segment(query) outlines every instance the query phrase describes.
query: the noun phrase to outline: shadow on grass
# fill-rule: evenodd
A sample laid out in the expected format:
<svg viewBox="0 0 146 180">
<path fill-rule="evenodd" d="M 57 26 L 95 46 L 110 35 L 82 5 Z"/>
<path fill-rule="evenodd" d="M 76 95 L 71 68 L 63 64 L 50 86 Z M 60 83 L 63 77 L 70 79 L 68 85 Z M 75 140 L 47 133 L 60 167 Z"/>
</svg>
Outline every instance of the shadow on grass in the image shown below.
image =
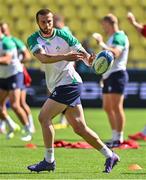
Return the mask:
<svg viewBox="0 0 146 180">
<path fill-rule="evenodd" d="M 122 173 L 120 174 L 127 175 L 146 175 L 146 173 L 134 172 L 129 172 L 127 173 Z"/>
<path fill-rule="evenodd" d="M 24 143 L 24 145 L 7 145 L 0 148 L 6 148 L 6 147 L 9 147 L 9 148 L 26 148 Z M 36 145 L 37 147 L 39 147 L 39 148 L 44 148 L 44 146 L 43 145 Z M 26 143 L 27 144 L 27 143 Z M 29 143 L 28 144 L 29 144 Z"/>
<path fill-rule="evenodd" d="M 5 175 L 18 174 L 36 174 L 35 172 L 0 172 L 0 175 Z M 37 175 L 38 174 L 40 173 L 37 173 Z"/>
<path fill-rule="evenodd" d="M 35 172 L 0 172 L 0 175 L 13 175 L 17 174 L 15 175 L 19 174 L 17 175 L 24 174 L 29 174 L 29 175 L 33 174 L 34 175 L 35 174 L 40 175 L 45 174 L 49 174 L 50 173 L 51 174 L 55 172 L 37 172 L 39 173 Z M 83 172 L 82 173 L 87 174 L 92 173 L 93 174 L 97 174 L 97 172 L 95 171 L 91 172 Z M 64 172 L 66 171 L 62 172 L 57 172 L 60 174 L 68 174 L 69 172 Z M 70 173 L 74 173 L 77 174 L 75 173 L 80 173 L 82 172 L 70 172 Z"/>
</svg>

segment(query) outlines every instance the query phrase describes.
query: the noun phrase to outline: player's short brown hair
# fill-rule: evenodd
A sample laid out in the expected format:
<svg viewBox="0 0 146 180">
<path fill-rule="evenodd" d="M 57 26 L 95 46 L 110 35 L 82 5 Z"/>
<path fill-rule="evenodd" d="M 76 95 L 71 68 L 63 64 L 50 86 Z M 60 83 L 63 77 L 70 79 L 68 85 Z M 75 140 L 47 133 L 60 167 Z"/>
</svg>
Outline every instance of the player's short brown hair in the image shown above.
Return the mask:
<svg viewBox="0 0 146 180">
<path fill-rule="evenodd" d="M 110 13 L 108 14 L 102 18 L 102 21 L 106 21 L 110 23 L 111 24 L 117 24 L 118 22 L 118 20 L 116 16 Z"/>
<path fill-rule="evenodd" d="M 36 20 L 38 23 L 38 16 L 41 15 L 46 15 L 50 13 L 52 13 L 53 14 L 51 10 L 47 9 L 40 9 L 36 14 Z"/>
</svg>

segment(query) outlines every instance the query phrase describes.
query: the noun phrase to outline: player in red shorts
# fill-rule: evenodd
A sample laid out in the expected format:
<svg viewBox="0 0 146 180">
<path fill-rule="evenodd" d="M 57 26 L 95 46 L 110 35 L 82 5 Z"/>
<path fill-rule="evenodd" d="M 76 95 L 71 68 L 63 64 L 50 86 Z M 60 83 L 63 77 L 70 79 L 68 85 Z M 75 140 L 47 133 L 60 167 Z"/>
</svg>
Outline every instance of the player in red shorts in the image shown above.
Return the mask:
<svg viewBox="0 0 146 180">
<path fill-rule="evenodd" d="M 146 38 L 146 25 L 144 24 L 142 24 L 138 22 L 137 21 L 134 15 L 134 13 L 133 15 L 130 11 L 127 15 L 128 20 L 131 24 L 134 28 L 135 26 L 136 31 L 140 33 L 142 36 Z M 134 140 L 142 140 L 146 141 L 146 124 L 143 130 L 132 135 L 128 135 L 130 136 L 128 137 Z"/>
</svg>

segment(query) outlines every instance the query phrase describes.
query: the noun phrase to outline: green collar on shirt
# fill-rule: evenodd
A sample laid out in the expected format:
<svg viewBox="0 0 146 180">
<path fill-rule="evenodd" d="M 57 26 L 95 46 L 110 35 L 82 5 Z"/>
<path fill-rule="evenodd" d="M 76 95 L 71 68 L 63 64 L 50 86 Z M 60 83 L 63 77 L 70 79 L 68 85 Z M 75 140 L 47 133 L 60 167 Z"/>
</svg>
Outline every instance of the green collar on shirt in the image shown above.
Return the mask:
<svg viewBox="0 0 146 180">
<path fill-rule="evenodd" d="M 47 40 L 51 40 L 55 37 L 56 33 L 56 29 L 54 29 L 53 34 L 51 37 L 43 37 L 41 34 L 40 29 L 38 32 L 42 39 Z"/>
</svg>

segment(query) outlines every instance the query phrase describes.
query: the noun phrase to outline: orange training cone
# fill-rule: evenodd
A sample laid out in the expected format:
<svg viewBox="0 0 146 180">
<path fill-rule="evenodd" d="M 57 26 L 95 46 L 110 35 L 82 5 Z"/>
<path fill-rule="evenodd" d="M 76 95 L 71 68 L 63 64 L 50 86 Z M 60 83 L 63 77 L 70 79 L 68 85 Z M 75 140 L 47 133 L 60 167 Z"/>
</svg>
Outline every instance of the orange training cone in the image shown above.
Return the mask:
<svg viewBox="0 0 146 180">
<path fill-rule="evenodd" d="M 143 168 L 141 167 L 137 164 L 131 164 L 128 168 L 128 169 L 133 171 L 137 170 L 141 170 Z"/>
<path fill-rule="evenodd" d="M 32 149 L 36 149 L 37 147 L 35 144 L 29 143 L 24 146 L 27 148 Z"/>
</svg>

